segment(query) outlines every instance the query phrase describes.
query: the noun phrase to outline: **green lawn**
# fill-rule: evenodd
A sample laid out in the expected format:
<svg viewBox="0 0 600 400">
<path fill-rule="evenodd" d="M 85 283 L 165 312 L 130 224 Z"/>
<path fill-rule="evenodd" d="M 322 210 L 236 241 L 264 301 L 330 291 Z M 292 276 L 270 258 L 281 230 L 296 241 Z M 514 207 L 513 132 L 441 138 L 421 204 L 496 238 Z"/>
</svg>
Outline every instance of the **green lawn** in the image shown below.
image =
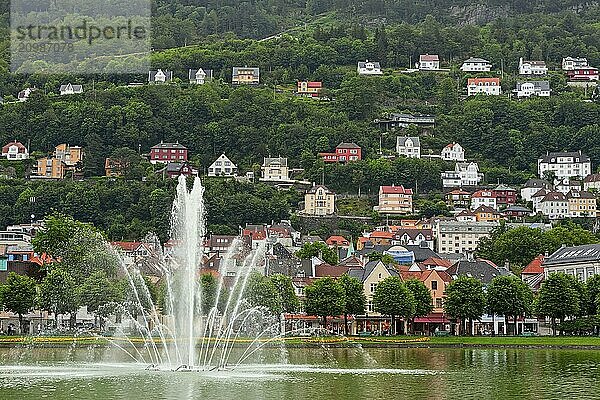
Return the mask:
<svg viewBox="0 0 600 400">
<path fill-rule="evenodd" d="M 445 337 L 431 337 L 423 343 L 438 345 L 442 345 L 446 344 L 451 345 L 504 346 L 582 346 L 600 346 L 600 337 L 594 336 L 559 336 L 555 337 L 547 336 L 523 337 L 513 336 L 498 336 L 494 337 L 484 336 L 449 336 Z M 420 338 L 413 336 L 399 336 L 395 337 L 368 337 L 365 339 L 378 339 L 384 341 L 392 341 L 397 340 L 400 342 Z M 361 341 L 361 338 L 356 338 L 357 341 Z"/>
</svg>

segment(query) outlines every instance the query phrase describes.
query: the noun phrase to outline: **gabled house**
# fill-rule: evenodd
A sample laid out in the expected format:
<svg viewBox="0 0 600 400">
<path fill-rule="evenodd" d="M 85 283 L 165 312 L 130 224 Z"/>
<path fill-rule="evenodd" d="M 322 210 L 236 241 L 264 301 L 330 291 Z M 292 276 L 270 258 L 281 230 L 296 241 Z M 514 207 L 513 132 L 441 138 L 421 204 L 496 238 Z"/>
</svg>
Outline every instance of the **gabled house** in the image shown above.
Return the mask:
<svg viewBox="0 0 600 400">
<path fill-rule="evenodd" d="M 164 178 L 177 178 L 182 175 L 187 176 L 198 176 L 198 171 L 191 166 L 188 161 L 182 162 L 171 162 L 167 163 L 164 167 L 156 172 L 157 175 L 161 175 Z"/>
<path fill-rule="evenodd" d="M 310 97 L 319 97 L 321 92 L 323 88 L 323 84 L 319 81 L 297 81 L 297 94 L 301 96 Z"/>
<path fill-rule="evenodd" d="M 349 247 L 350 243 L 347 239 L 342 236 L 336 235 L 332 235 L 324 242 L 330 247 Z"/>
<path fill-rule="evenodd" d="M 566 57 L 562 59 L 562 69 L 565 71 L 573 70 L 578 68 L 587 67 L 589 66 L 588 61 L 586 58 L 571 57 Z"/>
<path fill-rule="evenodd" d="M 19 102 L 24 102 L 28 100 L 30 96 L 37 88 L 33 87 L 35 88 L 27 88 L 23 90 L 18 93 L 17 98 Z"/>
<path fill-rule="evenodd" d="M 458 143 L 453 142 L 447 145 L 442 149 L 441 154 L 441 159 L 449 161 L 457 161 L 461 162 L 465 161 L 465 153 L 463 147 Z"/>
<path fill-rule="evenodd" d="M 155 145 L 151 147 L 149 157 L 152 164 L 162 163 L 177 162 L 183 162 L 188 161 L 188 149 L 184 146 L 178 143 L 166 143 L 162 141 L 160 143 Z"/>
<path fill-rule="evenodd" d="M 456 215 L 456 220 L 460 222 L 477 222 L 477 215 L 469 209 L 465 209 Z"/>
<path fill-rule="evenodd" d="M 476 222 L 499 222 L 502 217 L 500 213 L 496 210 L 488 206 L 482 205 L 474 209 L 473 213 L 476 217 Z"/>
<path fill-rule="evenodd" d="M 420 70 L 439 70 L 440 68 L 440 62 L 439 57 L 438 55 L 434 55 L 424 54 L 425 55 L 420 55 L 419 59 L 418 68 Z"/>
<path fill-rule="evenodd" d="M 357 278 L 363 285 L 364 293 L 367 299 L 367 311 L 370 315 L 375 313 L 373 303 L 373 297 L 378 283 L 391 276 L 400 276 L 397 270 L 389 266 L 385 265 L 382 261 L 378 260 L 379 261 L 371 261 L 367 263 L 363 269 L 350 269 L 348 273 L 351 277 Z"/>
<path fill-rule="evenodd" d="M 232 85 L 242 85 L 246 84 L 252 85 L 256 85 L 260 83 L 260 73 L 259 68 L 255 67 L 233 67 L 232 74 Z"/>
<path fill-rule="evenodd" d="M 502 216 L 511 219 L 524 219 L 524 218 L 532 215 L 534 213 L 529 208 L 517 205 L 512 205 L 502 210 Z"/>
<path fill-rule="evenodd" d="M 213 71 L 209 69 L 205 70 L 201 68 L 197 69 L 188 69 L 188 79 L 190 84 L 204 84 L 212 80 L 213 76 Z"/>
<path fill-rule="evenodd" d="M 283 157 L 265 157 L 263 163 L 261 167 L 261 175 L 262 173 L 261 181 L 272 182 L 286 182 L 290 180 L 289 176 L 288 159 Z"/>
<path fill-rule="evenodd" d="M 531 196 L 531 200 L 533 205 L 533 209 L 537 214 L 537 212 L 541 212 L 540 209 L 540 204 L 541 202 L 547 194 L 553 191 L 553 189 L 551 189 L 541 188 Z"/>
<path fill-rule="evenodd" d="M 572 190 L 567 193 L 566 197 L 568 201 L 569 205 L 569 217 L 573 218 L 584 217 L 591 218 L 595 218 L 597 214 L 597 203 L 596 196 L 589 192 L 576 190 Z"/>
<path fill-rule="evenodd" d="M 464 72 L 490 72 L 492 67 L 490 62 L 484 59 L 480 58 L 474 58 L 472 57 L 464 61 L 460 69 Z"/>
<path fill-rule="evenodd" d="M 545 97 L 549 97 L 551 92 L 550 85 L 550 81 L 527 81 L 525 82 L 517 82 L 514 92 L 518 98 L 530 97 L 532 96 Z"/>
<path fill-rule="evenodd" d="M 4 157 L 8 160 L 24 160 L 29 158 L 28 148 L 21 143 L 15 140 L 12 141 L 2 147 L 2 157 Z"/>
<path fill-rule="evenodd" d="M 569 201 L 563 193 L 557 192 L 548 192 L 542 199 L 539 203 L 536 211 L 540 212 L 551 219 L 560 219 L 568 217 L 569 213 Z"/>
<path fill-rule="evenodd" d="M 520 192 L 521 197 L 523 200 L 528 202 L 532 200 L 532 196 L 536 193 L 541 189 L 546 189 L 551 190 L 553 185 L 549 182 L 541 179 L 532 178 L 534 179 L 529 179 L 521 189 Z"/>
<path fill-rule="evenodd" d="M 165 70 L 160 69 L 156 70 L 153 70 L 149 71 L 148 76 L 148 82 L 151 84 L 162 84 L 171 82 L 173 78 L 173 72 L 168 70 Z"/>
<path fill-rule="evenodd" d="M 414 137 L 398 136 L 397 139 L 396 150 L 399 155 L 404 156 L 410 158 L 421 158 L 421 150 L 420 141 L 419 137 Z"/>
<path fill-rule="evenodd" d="M 373 209 L 381 214 L 409 214 L 413 212 L 412 203 L 412 199 L 413 193 L 412 189 L 406 188 L 402 185 L 398 186 L 393 185 L 389 186 L 380 186 L 379 193 L 379 204 Z"/>
<path fill-rule="evenodd" d="M 432 250 L 434 246 L 434 240 L 433 233 L 431 229 L 420 229 L 400 228 L 395 231 L 393 235 L 393 239 L 391 243 L 394 245 L 403 245 L 401 246 L 410 245 L 417 246 L 425 244 Z"/>
<path fill-rule="evenodd" d="M 457 262 L 445 271 L 454 279 L 458 278 L 460 276 L 465 276 L 474 278 L 480 281 L 485 285 L 488 285 L 495 277 L 511 275 L 511 273 L 505 268 L 500 268 L 491 261 L 483 259 L 476 259 L 472 260 L 462 260 Z"/>
<path fill-rule="evenodd" d="M 496 199 L 497 206 L 500 207 L 505 206 L 512 205 L 516 204 L 517 198 L 517 191 L 509 186 L 503 184 L 499 184 L 496 188 L 493 189 L 493 195 Z"/>
<path fill-rule="evenodd" d="M 500 84 L 500 78 L 469 78 L 467 82 L 467 96 L 474 96 L 479 94 L 494 95 L 500 95 L 502 92 Z"/>
<path fill-rule="evenodd" d="M 374 62 L 367 60 L 364 62 L 359 61 L 357 67 L 357 71 L 359 75 L 383 75 L 383 72 L 381 71 L 381 67 L 379 62 Z"/>
<path fill-rule="evenodd" d="M 60 95 L 64 95 L 79 94 L 83 93 L 83 86 L 81 85 L 74 85 L 70 83 L 69 83 L 65 85 L 61 85 L 59 90 L 60 94 Z"/>
<path fill-rule="evenodd" d="M 441 177 L 444 188 L 467 187 L 473 187 L 479 185 L 484 178 L 484 174 L 479 172 L 478 164 L 474 162 L 457 162 L 454 171 L 448 171 L 442 172 Z"/>
<path fill-rule="evenodd" d="M 212 163 L 208 169 L 208 176 L 213 177 L 232 177 L 237 176 L 237 172 L 238 170 L 236 165 L 223 153 Z"/>
<path fill-rule="evenodd" d="M 519 75 L 546 75 L 548 71 L 545 61 L 530 61 L 519 58 Z"/>
<path fill-rule="evenodd" d="M 335 213 L 335 193 L 327 188 L 326 186 L 320 185 L 315 185 L 308 190 L 305 195 L 305 207 L 302 213 L 309 215 L 317 215 L 321 216 L 326 215 L 331 215 Z"/>
<path fill-rule="evenodd" d="M 497 204 L 497 200 L 492 190 L 478 190 L 472 194 L 471 199 L 471 208 L 476 209 L 481 206 L 487 206 L 493 209 L 497 209 L 498 205 Z"/>
</svg>

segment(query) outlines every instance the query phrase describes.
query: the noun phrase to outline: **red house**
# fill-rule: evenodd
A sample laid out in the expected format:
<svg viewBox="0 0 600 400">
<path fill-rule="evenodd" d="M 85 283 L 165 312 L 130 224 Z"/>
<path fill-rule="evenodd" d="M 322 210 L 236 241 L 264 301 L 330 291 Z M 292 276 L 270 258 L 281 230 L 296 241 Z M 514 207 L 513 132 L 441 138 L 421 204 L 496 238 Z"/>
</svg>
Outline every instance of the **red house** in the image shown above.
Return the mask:
<svg viewBox="0 0 600 400">
<path fill-rule="evenodd" d="M 323 87 L 322 82 L 316 81 L 297 81 L 297 94 L 302 96 L 311 97 L 319 97 L 321 91 Z"/>
<path fill-rule="evenodd" d="M 325 162 L 340 162 L 357 161 L 362 159 L 362 154 L 361 147 L 353 143 L 347 143 L 341 142 L 336 148 L 335 153 L 319 153 L 319 156 L 321 156 Z"/>
<path fill-rule="evenodd" d="M 517 196 L 517 191 L 514 189 L 505 185 L 500 184 L 492 191 L 493 195 L 496 199 L 497 206 L 506 205 L 512 205 L 516 204 Z"/>
<path fill-rule="evenodd" d="M 567 76 L 570 81 L 599 81 L 599 69 L 592 67 L 579 67 L 572 70 L 566 71 Z"/>
<path fill-rule="evenodd" d="M 188 161 L 188 151 L 186 147 L 178 143 L 163 143 L 161 140 L 161 143 L 156 145 L 151 148 L 150 155 L 150 162 L 154 164 L 158 163 L 183 162 Z"/>
</svg>

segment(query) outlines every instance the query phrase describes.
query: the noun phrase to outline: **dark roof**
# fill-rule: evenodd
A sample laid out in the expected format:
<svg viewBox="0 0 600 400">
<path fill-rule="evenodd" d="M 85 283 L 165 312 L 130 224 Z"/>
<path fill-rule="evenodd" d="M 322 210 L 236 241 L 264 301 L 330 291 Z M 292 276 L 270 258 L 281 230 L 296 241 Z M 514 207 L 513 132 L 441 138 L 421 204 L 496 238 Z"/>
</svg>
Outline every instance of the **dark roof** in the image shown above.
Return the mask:
<svg viewBox="0 0 600 400">
<path fill-rule="evenodd" d="M 600 244 L 591 244 L 587 245 L 583 245 L 570 247 L 562 247 L 556 251 L 543 262 L 543 267 L 556 265 L 585 262 L 596 262 L 600 260 Z"/>
<path fill-rule="evenodd" d="M 466 276 L 475 278 L 488 285 L 494 277 L 500 276 L 511 275 L 509 271 L 504 268 L 498 268 L 495 264 L 490 261 L 482 259 L 478 259 L 473 261 L 465 260 L 461 260 L 452 265 L 446 272 L 452 276 Z"/>
<path fill-rule="evenodd" d="M 546 194 L 542 200 L 543 202 L 548 201 L 567 201 L 567 199 L 563 193 L 559 192 L 550 192 Z"/>
<path fill-rule="evenodd" d="M 503 210 L 503 212 L 525 212 L 530 213 L 533 211 L 529 209 L 529 208 L 521 206 L 516 205 L 512 205 Z"/>
<path fill-rule="evenodd" d="M 426 260 L 432 257 L 439 258 L 439 255 L 429 248 L 421 245 L 406 245 L 405 248 L 409 251 L 414 252 L 415 262 L 421 262 Z"/>
<path fill-rule="evenodd" d="M 319 188 L 323 188 L 324 189 L 326 193 L 333 193 L 333 192 L 323 185 L 317 185 L 312 187 L 306 192 L 309 194 L 315 194 Z"/>
<path fill-rule="evenodd" d="M 587 183 L 594 182 L 600 182 L 600 173 L 598 174 L 593 174 L 586 176 L 583 182 Z"/>
<path fill-rule="evenodd" d="M 371 274 L 376 266 L 381 262 L 387 270 L 391 276 L 400 276 L 397 270 L 389 266 L 384 264 L 379 260 L 377 261 L 371 261 L 366 264 L 364 268 L 353 268 L 348 271 L 349 276 L 354 277 L 358 279 L 362 282 Z"/>
<path fill-rule="evenodd" d="M 574 190 L 573 189 L 568 192 L 566 197 L 570 199 L 571 198 L 572 198 L 593 199 L 597 197 L 595 195 L 591 193 L 586 191 Z"/>
<path fill-rule="evenodd" d="M 153 146 L 152 145 L 152 149 L 158 148 L 165 149 L 187 149 L 186 147 L 178 143 L 166 143 L 162 142 Z"/>
<path fill-rule="evenodd" d="M 527 84 L 533 84 L 534 88 L 543 91 L 549 91 L 550 89 L 550 82 L 548 81 L 529 81 L 525 82 L 517 82 L 516 89 L 521 91 L 522 85 Z"/>
<path fill-rule="evenodd" d="M 530 179 L 525 183 L 524 188 L 544 188 L 549 189 L 552 187 L 551 183 L 545 180 L 533 178 L 531 179 Z"/>
<path fill-rule="evenodd" d="M 574 151 L 570 152 L 551 152 L 539 158 L 541 162 L 548 162 L 546 163 L 552 162 L 551 159 L 561 157 L 577 157 L 581 160 L 578 162 L 589 162 L 590 158 L 586 155 L 580 151 Z M 558 161 L 554 161 L 555 163 Z"/>
</svg>

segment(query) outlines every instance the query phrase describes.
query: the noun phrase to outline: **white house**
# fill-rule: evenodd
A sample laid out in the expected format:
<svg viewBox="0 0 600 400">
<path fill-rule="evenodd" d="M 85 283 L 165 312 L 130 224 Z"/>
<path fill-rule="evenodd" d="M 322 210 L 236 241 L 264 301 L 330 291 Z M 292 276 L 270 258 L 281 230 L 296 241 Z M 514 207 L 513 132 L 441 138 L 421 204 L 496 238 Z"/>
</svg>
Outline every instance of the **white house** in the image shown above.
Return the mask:
<svg viewBox="0 0 600 400">
<path fill-rule="evenodd" d="M 448 188 L 468 186 L 477 186 L 483 179 L 483 173 L 479 173 L 478 163 L 472 162 L 468 163 L 466 162 L 457 162 L 453 171 L 446 171 L 441 174 L 444 188 Z"/>
<path fill-rule="evenodd" d="M 544 178 L 545 174 L 552 173 L 556 179 L 560 179 L 566 181 L 570 178 L 584 178 L 592 172 L 590 158 L 579 150 L 578 152 L 550 152 L 538 159 L 538 172 L 540 177 Z"/>
<path fill-rule="evenodd" d="M 585 282 L 590 278 L 596 275 L 600 274 L 600 244 L 588 244 L 571 247 L 562 247 L 557 250 L 551 255 L 545 259 L 542 265 L 546 279 L 551 273 L 564 273 L 576 277 L 580 282 Z"/>
<path fill-rule="evenodd" d="M 546 189 L 551 190 L 553 185 L 549 182 L 541 179 L 537 179 L 533 178 L 534 179 L 529 179 L 521 189 L 520 194 L 522 199 L 527 202 L 532 201 L 532 196 L 537 193 L 541 189 Z"/>
<path fill-rule="evenodd" d="M 381 70 L 380 63 L 378 62 L 372 62 L 368 60 L 364 61 L 366 62 L 362 62 L 360 61 L 358 62 L 357 71 L 359 75 L 383 75 L 383 72 Z"/>
<path fill-rule="evenodd" d="M 464 61 L 460 69 L 464 72 L 490 72 L 492 66 L 490 62 L 484 59 L 480 58 L 474 58 L 472 57 Z"/>
<path fill-rule="evenodd" d="M 473 96 L 478 94 L 495 95 L 500 95 L 501 93 L 500 78 L 469 78 L 467 85 L 467 96 Z"/>
<path fill-rule="evenodd" d="M 29 158 L 28 149 L 21 143 L 15 140 L 2 147 L 2 157 L 4 157 L 8 160 L 24 160 Z"/>
<path fill-rule="evenodd" d="M 589 66 L 588 61 L 586 58 L 569 57 L 566 57 L 562 59 L 562 69 L 565 71 L 573 70 L 577 68 L 587 67 Z"/>
<path fill-rule="evenodd" d="M 526 82 L 517 82 L 514 92 L 518 98 L 529 97 L 533 96 L 544 97 L 549 97 L 551 92 L 550 85 L 550 81 L 528 81 Z"/>
<path fill-rule="evenodd" d="M 519 58 L 519 75 L 546 75 L 548 71 L 545 61 L 531 61 L 523 60 L 523 58 Z"/>
<path fill-rule="evenodd" d="M 233 177 L 237 175 L 237 166 L 223 153 L 220 157 L 215 160 L 208 169 L 208 176 L 212 176 Z"/>
<path fill-rule="evenodd" d="M 499 226 L 499 222 L 478 222 L 466 221 L 464 222 L 441 219 L 434 222 L 433 232 L 436 239 L 436 252 L 446 254 L 452 253 L 459 254 L 471 253 L 477 249 L 478 244 L 481 239 L 489 237 L 493 230 Z"/>
<path fill-rule="evenodd" d="M 439 70 L 440 68 L 440 63 L 439 56 L 437 55 L 432 55 L 427 54 L 423 55 L 420 55 L 418 67 L 419 70 Z"/>
<path fill-rule="evenodd" d="M 282 182 L 289 181 L 289 176 L 288 159 L 283 157 L 264 158 L 263 166 L 262 164 L 261 169 L 262 176 L 261 181 Z"/>
<path fill-rule="evenodd" d="M 441 158 L 448 161 L 461 161 L 459 162 L 465 161 L 465 153 L 463 148 L 460 144 L 456 143 L 450 143 L 442 149 L 441 154 Z"/>
<path fill-rule="evenodd" d="M 548 192 L 542 199 L 539 203 L 538 207 L 535 211 L 543 214 L 551 219 L 560 219 L 568 217 L 569 213 L 569 201 L 563 193 L 557 192 Z"/>
<path fill-rule="evenodd" d="M 212 70 L 205 70 L 201 68 L 197 69 L 189 69 L 188 72 L 188 77 L 190 84 L 203 84 L 212 79 Z"/>
<path fill-rule="evenodd" d="M 471 209 L 476 210 L 482 206 L 486 206 L 491 208 L 497 211 L 497 199 L 492 190 L 480 190 L 473 193 L 471 197 Z"/>
<path fill-rule="evenodd" d="M 402 137 L 398 136 L 397 139 L 397 144 L 396 148 L 399 155 L 405 156 L 409 158 L 421 158 L 421 154 L 420 139 L 417 137 L 405 137 L 407 136 Z"/>
<path fill-rule="evenodd" d="M 149 71 L 148 78 L 148 82 L 157 84 L 170 82 L 173 78 L 173 72 L 171 71 L 159 69 L 157 70 Z"/>
<path fill-rule="evenodd" d="M 82 85 L 73 85 L 69 82 L 68 84 L 60 86 L 60 95 L 64 95 L 79 94 L 83 93 L 83 89 Z"/>
<path fill-rule="evenodd" d="M 33 87 L 35 88 L 27 88 L 19 92 L 17 97 L 19 102 L 24 102 L 28 100 L 30 96 L 33 91 L 37 90 L 37 88 Z"/>
</svg>

